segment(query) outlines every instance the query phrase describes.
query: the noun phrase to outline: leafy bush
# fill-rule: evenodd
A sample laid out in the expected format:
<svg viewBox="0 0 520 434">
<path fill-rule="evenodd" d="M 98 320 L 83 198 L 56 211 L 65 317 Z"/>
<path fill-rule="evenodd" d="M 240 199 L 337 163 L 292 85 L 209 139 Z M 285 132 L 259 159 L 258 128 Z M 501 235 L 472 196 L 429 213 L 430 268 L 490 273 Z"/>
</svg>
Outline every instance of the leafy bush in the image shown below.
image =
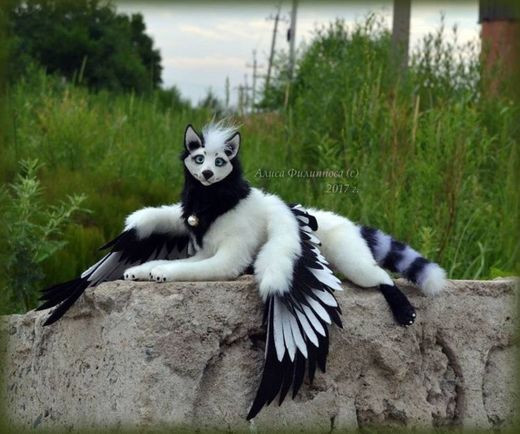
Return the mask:
<svg viewBox="0 0 520 434">
<path fill-rule="evenodd" d="M 73 214 L 80 210 L 80 206 L 86 197 L 82 195 L 69 196 L 67 200 L 56 206 L 47 206 L 42 203 L 40 183 L 36 176 L 39 166 L 37 160 L 21 161 L 22 173 L 18 175 L 16 181 L 2 191 L 2 205 L 0 209 L 0 219 L 2 230 L 2 248 L 3 256 L 0 269 L 4 282 L 2 310 L 17 311 L 34 307 L 38 293 L 39 283 L 44 276 L 42 264 L 57 251 L 65 246 L 66 242 L 61 239 L 65 225 L 69 224 Z"/>
<path fill-rule="evenodd" d="M 154 92 L 153 97 L 155 97 L 161 111 L 171 110 L 172 111 L 179 111 L 188 110 L 191 104 L 189 100 L 183 98 L 179 90 L 174 85 L 166 89 L 158 89 Z"/>
</svg>

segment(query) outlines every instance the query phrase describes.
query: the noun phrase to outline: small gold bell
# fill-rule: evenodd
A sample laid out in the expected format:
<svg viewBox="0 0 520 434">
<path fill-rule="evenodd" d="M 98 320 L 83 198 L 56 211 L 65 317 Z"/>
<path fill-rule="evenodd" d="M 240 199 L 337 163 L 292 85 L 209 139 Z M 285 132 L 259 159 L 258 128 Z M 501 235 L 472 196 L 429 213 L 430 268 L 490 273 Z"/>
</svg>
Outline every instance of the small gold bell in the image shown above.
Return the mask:
<svg viewBox="0 0 520 434">
<path fill-rule="evenodd" d="M 197 226 L 199 223 L 199 219 L 194 215 L 190 215 L 187 220 L 188 224 L 191 226 Z"/>
</svg>

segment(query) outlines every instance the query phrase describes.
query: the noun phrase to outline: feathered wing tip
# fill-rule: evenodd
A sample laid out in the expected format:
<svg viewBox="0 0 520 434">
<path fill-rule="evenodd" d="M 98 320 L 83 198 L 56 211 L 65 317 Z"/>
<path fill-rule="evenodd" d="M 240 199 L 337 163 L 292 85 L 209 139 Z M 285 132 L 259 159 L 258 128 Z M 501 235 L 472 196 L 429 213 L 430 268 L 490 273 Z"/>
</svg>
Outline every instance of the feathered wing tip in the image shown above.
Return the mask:
<svg viewBox="0 0 520 434">
<path fill-rule="evenodd" d="M 57 306 L 52 312 L 46 320 L 43 325 L 46 326 L 50 325 L 59 320 L 81 295 L 89 285 L 87 278 L 78 278 L 73 280 L 53 286 L 44 290 L 40 299 L 40 300 L 45 302 L 36 309 L 38 311 Z"/>
<path fill-rule="evenodd" d="M 333 321 L 338 327 L 342 327 L 340 316 L 341 310 L 333 294 L 334 290 L 342 290 L 339 280 L 332 274 L 325 259 L 318 250 L 319 241 L 311 232 L 317 230 L 317 220 L 298 205 L 291 208 L 300 226 L 300 239 L 302 247 L 302 253 L 295 263 L 290 291 L 282 295 L 274 293 L 266 299 L 264 319 L 267 329 L 264 367 L 261 381 L 254 401 L 247 416 L 248 420 L 254 418 L 265 405 L 269 405 L 278 395 L 279 406 L 283 402 L 292 386 L 292 398 L 296 396 L 303 382 L 306 371 L 311 384 L 315 376 L 316 366 L 325 373 L 329 344 L 329 334 L 328 327 Z"/>
<path fill-rule="evenodd" d="M 42 291 L 40 299 L 44 303 L 35 310 L 42 310 L 55 307 L 43 326 L 52 324 L 61 318 L 83 293 L 89 287 L 94 287 L 103 282 L 121 279 L 125 270 L 130 267 L 150 260 L 161 259 L 174 259 L 187 256 L 187 250 L 188 240 L 187 236 L 176 236 L 160 233 L 153 233 L 145 238 L 138 237 L 135 228 L 124 231 L 118 236 L 100 248 L 111 250 L 99 261 L 84 272 L 76 279 L 53 286 Z"/>
</svg>

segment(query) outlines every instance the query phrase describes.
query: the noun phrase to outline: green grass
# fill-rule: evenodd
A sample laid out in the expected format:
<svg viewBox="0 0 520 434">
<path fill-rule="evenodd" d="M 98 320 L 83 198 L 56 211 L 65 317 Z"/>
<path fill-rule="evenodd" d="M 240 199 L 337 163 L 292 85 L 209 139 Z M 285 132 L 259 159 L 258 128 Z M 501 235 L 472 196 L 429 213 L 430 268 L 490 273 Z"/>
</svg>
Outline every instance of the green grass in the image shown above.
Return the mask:
<svg viewBox="0 0 520 434">
<path fill-rule="evenodd" d="M 483 99 L 480 90 L 478 55 L 461 63 L 442 42 L 442 35 L 433 36 L 413 58 L 413 65 L 405 79 L 394 74 L 390 64 L 388 32 L 373 21 L 348 31 L 341 22 L 321 31 L 301 58 L 288 109 L 239 118 L 243 140 L 241 153 L 246 175 L 253 185 L 278 194 L 288 201 L 330 209 L 363 223 L 377 226 L 405 241 L 445 267 L 452 278 L 488 278 L 513 273 L 518 252 L 517 231 L 518 202 L 516 170 L 518 166 L 518 107 L 506 98 Z M 121 230 L 124 216 L 141 207 L 178 201 L 183 181 L 183 169 L 178 157 L 186 124 L 202 125 L 213 117 L 207 110 L 186 108 L 169 111 L 157 97 L 93 92 L 61 82 L 39 71 L 8 89 L 7 145 L 2 151 L 0 162 L 1 181 L 5 183 L 14 179 L 19 159 L 36 158 L 45 165 L 39 172 L 45 200 L 52 204 L 70 194 L 83 193 L 88 197 L 82 206 L 93 211 L 80 217 L 65 232 L 66 247 L 45 262 L 42 286 L 73 277 L 100 256 L 96 248 Z M 290 176 L 291 171 L 344 170 L 343 178 Z M 284 172 L 282 177 L 257 177 L 259 169 Z"/>
</svg>

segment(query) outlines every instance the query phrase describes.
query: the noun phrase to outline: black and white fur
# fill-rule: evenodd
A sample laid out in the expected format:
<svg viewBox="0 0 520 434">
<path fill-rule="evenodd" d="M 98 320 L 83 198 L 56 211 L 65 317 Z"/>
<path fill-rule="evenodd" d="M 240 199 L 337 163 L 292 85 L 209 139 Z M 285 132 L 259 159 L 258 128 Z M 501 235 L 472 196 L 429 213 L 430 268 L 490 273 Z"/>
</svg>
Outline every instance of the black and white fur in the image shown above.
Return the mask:
<svg viewBox="0 0 520 434">
<path fill-rule="evenodd" d="M 45 290 L 42 298 L 45 302 L 39 309 L 57 306 L 45 324 L 49 324 L 60 318 L 87 287 L 115 279 L 167 281 L 198 281 L 235 279 L 252 266 L 261 296 L 265 303 L 265 321 L 267 329 L 264 372 L 258 392 L 248 415 L 248 420 L 278 396 L 280 404 L 292 386 L 294 397 L 301 385 L 306 371 L 311 382 L 317 365 L 324 372 L 329 344 L 328 325 L 333 322 L 341 327 L 340 309 L 333 293 L 342 287 L 330 268 L 338 271 L 360 287 L 379 287 L 398 323 L 411 326 L 416 316 L 414 308 L 383 268 L 398 272 L 419 286 L 425 294 L 434 295 L 441 291 L 445 281 L 445 272 L 438 265 L 423 258 L 419 253 L 378 230 L 356 225 L 349 220 L 332 212 L 287 205 L 278 197 L 252 187 L 243 179 L 239 159 L 240 135 L 235 128 L 210 123 L 199 135 L 190 124 L 185 131 L 183 159 L 185 180 L 181 203 L 168 206 L 141 209 L 128 216 L 123 233 L 103 247 L 111 250 L 103 259 L 83 273 L 80 278 Z"/>
</svg>

